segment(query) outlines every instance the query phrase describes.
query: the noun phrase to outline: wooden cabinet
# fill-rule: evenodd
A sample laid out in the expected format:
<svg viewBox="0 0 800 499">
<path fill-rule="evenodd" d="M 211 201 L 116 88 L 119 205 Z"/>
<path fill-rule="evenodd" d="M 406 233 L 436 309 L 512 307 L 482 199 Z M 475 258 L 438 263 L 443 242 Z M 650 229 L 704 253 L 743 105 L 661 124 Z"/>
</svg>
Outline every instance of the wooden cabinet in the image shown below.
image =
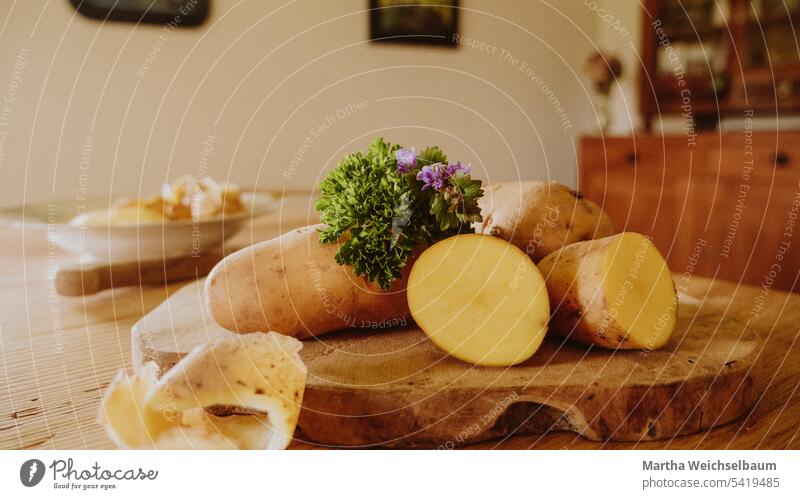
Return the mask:
<svg viewBox="0 0 800 499">
<path fill-rule="evenodd" d="M 583 138 L 581 146 L 580 189 L 583 195 L 601 205 L 611 217 L 617 230 L 635 231 L 649 235 L 666 257 L 672 270 L 785 290 L 800 288 L 797 282 L 800 269 L 800 133 L 756 133 L 749 135 L 732 133 L 700 135 L 694 147 L 689 145 L 685 137 L 644 135 L 618 138 Z"/>
<path fill-rule="evenodd" d="M 652 236 L 660 249 L 670 259 L 678 251 L 676 233 L 682 214 L 682 204 L 679 196 L 688 173 L 691 159 L 690 150 L 681 146 L 687 142 L 680 139 L 664 137 L 651 137 L 644 143 L 637 136 L 603 141 L 598 139 L 584 139 L 580 189 L 584 195 L 602 206 L 612 219 L 617 231 L 631 231 L 642 232 Z"/>
<path fill-rule="evenodd" d="M 672 0 L 646 0 L 643 4 L 643 22 L 642 51 L 643 72 L 640 82 L 641 108 L 649 127 L 650 118 L 665 114 L 687 113 L 699 127 L 716 122 L 721 115 L 741 113 L 746 110 L 759 110 L 761 114 L 800 111 L 800 54 L 797 50 L 795 32 L 800 16 L 800 1 L 783 2 L 775 0 L 695 0 L 680 2 Z"/>
</svg>

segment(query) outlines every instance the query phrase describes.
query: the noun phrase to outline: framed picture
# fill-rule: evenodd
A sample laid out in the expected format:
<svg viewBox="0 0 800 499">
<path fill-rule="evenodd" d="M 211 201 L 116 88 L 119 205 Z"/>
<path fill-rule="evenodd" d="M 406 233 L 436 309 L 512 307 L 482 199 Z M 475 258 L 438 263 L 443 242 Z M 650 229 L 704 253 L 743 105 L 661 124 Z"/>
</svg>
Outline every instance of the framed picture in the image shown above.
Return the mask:
<svg viewBox="0 0 800 499">
<path fill-rule="evenodd" d="M 174 27 L 185 26 L 196 26 L 202 24 L 208 16 L 210 0 L 69 0 L 77 11 L 84 15 L 95 19 L 121 21 L 140 23 L 169 24 Z"/>
<path fill-rule="evenodd" d="M 370 0 L 370 39 L 375 42 L 393 42 L 457 46 L 454 36 L 458 31 L 459 0 Z"/>
</svg>

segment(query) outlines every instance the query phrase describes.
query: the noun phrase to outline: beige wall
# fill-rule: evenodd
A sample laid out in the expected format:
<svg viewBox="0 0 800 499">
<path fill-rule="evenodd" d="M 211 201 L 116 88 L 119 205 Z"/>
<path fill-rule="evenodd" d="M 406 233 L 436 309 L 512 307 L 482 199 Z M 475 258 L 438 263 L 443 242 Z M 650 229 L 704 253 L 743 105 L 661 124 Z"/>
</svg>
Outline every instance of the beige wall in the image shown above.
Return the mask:
<svg viewBox="0 0 800 499">
<path fill-rule="evenodd" d="M 462 0 L 461 27 L 462 36 L 486 42 L 487 48 L 447 48 L 367 44 L 367 0 L 323 1 L 214 0 L 213 15 L 203 28 L 167 31 L 160 27 L 98 22 L 75 14 L 67 0 L 0 1 L 0 93 L 7 102 L 0 106 L 0 204 L 70 197 L 85 191 L 90 195 L 113 196 L 151 191 L 168 177 L 201 171 L 245 185 L 311 187 L 344 154 L 378 135 L 410 145 L 440 144 L 452 157 L 471 162 L 482 177 L 491 179 L 540 178 L 575 184 L 577 135 L 594 128 L 594 116 L 582 68 L 601 21 L 583 1 L 516 1 Z M 555 98 L 564 106 L 560 117 Z"/>
</svg>

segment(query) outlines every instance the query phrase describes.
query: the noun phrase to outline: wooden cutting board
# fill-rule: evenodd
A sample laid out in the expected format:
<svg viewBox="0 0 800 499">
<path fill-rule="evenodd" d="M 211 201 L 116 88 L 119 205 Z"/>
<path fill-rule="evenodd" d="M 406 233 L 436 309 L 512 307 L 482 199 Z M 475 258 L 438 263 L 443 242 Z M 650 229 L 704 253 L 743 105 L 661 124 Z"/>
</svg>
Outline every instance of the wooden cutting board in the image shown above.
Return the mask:
<svg viewBox="0 0 800 499">
<path fill-rule="evenodd" d="M 759 335 L 725 312 L 729 300 L 700 302 L 689 296 L 681 299 L 677 329 L 667 348 L 652 352 L 616 352 L 586 347 L 549 337 L 531 360 L 511 368 L 481 368 L 453 359 L 434 346 L 413 324 L 399 330 L 370 331 L 362 330 L 344 331 L 305 341 L 301 355 L 308 367 L 308 379 L 299 423 L 303 437 L 318 443 L 337 446 L 437 447 L 448 448 L 497 437 L 562 430 L 575 432 L 592 440 L 632 441 L 665 439 L 714 427 L 734 420 L 752 405 L 758 390 L 756 360 L 762 346 Z M 134 325 L 132 337 L 135 367 L 153 360 L 163 372 L 198 344 L 233 334 L 214 325 L 202 306 L 202 280 L 184 287 Z"/>
</svg>

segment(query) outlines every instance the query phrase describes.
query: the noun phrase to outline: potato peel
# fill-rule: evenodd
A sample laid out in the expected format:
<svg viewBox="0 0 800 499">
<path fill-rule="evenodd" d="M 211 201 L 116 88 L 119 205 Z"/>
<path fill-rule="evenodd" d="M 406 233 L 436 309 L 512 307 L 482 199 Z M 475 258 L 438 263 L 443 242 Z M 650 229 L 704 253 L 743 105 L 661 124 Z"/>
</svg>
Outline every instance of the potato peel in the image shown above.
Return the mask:
<svg viewBox="0 0 800 499">
<path fill-rule="evenodd" d="M 100 419 L 112 439 L 121 448 L 138 449 L 285 449 L 291 441 L 300 412 L 307 371 L 298 354 L 303 345 L 296 339 L 276 333 L 255 333 L 226 339 L 197 347 L 159 379 L 155 363 L 148 363 L 131 376 L 121 371 L 106 390 L 100 409 Z M 222 416 L 211 414 L 207 409 L 219 407 L 232 408 L 234 414 Z"/>
</svg>

